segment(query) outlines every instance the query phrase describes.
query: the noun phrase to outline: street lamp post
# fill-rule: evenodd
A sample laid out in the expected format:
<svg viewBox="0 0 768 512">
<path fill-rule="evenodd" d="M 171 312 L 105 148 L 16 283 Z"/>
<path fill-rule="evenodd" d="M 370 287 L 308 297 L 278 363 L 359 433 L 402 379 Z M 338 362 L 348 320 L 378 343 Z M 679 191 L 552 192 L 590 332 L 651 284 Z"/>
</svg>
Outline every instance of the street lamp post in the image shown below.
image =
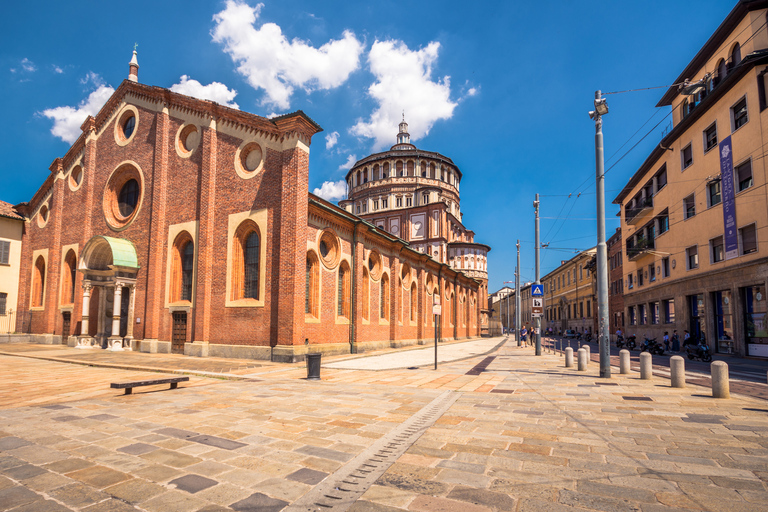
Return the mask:
<svg viewBox="0 0 768 512">
<path fill-rule="evenodd" d="M 510 330 L 510 318 L 509 305 L 510 293 L 506 294 L 507 316 L 507 322 L 506 326 L 507 334 L 509 334 Z M 514 284 L 514 282 L 512 281 L 506 281 L 502 283 L 505 284 Z"/>
<path fill-rule="evenodd" d="M 608 107 L 605 99 L 601 97 L 601 91 L 597 90 L 595 94 L 594 104 L 595 110 L 589 112 L 590 118 L 595 121 L 596 186 L 597 216 L 597 288 L 598 310 L 599 319 L 598 324 L 599 333 L 598 337 L 600 368 L 600 378 L 611 378 L 609 332 L 607 249 L 605 235 L 605 210 L 604 187 L 604 152 L 602 126 L 602 116 L 608 114 Z"/>
</svg>

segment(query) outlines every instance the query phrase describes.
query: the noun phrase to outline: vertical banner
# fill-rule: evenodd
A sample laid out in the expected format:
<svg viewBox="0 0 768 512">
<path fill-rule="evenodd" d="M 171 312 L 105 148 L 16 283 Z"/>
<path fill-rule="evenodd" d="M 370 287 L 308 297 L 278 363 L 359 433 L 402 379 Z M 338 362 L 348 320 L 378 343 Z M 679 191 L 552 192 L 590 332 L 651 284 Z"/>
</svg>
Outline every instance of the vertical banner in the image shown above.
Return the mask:
<svg viewBox="0 0 768 512">
<path fill-rule="evenodd" d="M 721 176 L 721 190 L 723 207 L 725 259 L 727 260 L 738 256 L 738 233 L 736 225 L 735 196 L 731 137 L 729 136 L 719 143 L 720 164 Z"/>
</svg>

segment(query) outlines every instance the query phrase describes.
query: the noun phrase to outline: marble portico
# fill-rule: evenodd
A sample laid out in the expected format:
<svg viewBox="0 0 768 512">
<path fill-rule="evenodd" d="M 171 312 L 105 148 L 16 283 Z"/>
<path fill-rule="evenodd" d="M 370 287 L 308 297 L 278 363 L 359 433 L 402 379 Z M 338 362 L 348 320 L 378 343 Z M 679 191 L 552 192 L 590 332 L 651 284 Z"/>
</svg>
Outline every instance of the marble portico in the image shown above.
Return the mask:
<svg viewBox="0 0 768 512">
<path fill-rule="evenodd" d="M 95 236 L 86 244 L 78 265 L 78 270 L 83 276 L 83 307 L 81 334 L 78 338 L 76 348 L 106 348 L 112 351 L 131 350 L 131 343 L 133 332 L 136 278 L 139 268 L 135 247 L 131 241 L 105 236 Z"/>
</svg>

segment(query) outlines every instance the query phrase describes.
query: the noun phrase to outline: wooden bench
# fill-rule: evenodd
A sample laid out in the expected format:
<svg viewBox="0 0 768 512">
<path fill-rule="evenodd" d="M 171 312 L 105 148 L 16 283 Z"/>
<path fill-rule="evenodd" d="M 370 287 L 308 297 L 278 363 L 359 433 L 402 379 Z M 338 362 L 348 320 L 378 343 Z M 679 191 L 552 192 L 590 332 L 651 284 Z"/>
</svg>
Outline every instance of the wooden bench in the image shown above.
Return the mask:
<svg viewBox="0 0 768 512">
<path fill-rule="evenodd" d="M 136 387 L 165 384 L 170 384 L 170 389 L 176 389 L 179 382 L 184 382 L 189 381 L 189 377 L 173 377 L 169 378 L 152 379 L 137 381 L 118 383 L 111 383 L 110 387 L 114 389 L 125 389 L 125 395 L 129 395 L 132 394 L 132 389 Z"/>
</svg>

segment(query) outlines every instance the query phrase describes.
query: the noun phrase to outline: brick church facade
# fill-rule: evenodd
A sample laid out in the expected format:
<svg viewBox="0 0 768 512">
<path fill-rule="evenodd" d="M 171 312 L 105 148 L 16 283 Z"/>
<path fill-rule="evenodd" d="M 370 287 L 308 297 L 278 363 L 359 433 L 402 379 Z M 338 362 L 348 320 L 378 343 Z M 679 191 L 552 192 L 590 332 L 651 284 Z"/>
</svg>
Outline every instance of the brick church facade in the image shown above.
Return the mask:
<svg viewBox="0 0 768 512">
<path fill-rule="evenodd" d="M 311 138 L 322 129 L 301 111 L 269 119 L 139 83 L 135 52 L 128 76 L 96 116 L 85 119 L 81 135 L 64 156 L 53 161 L 49 176 L 31 200 L 15 207 L 25 218 L 19 293 L 19 332 L 31 332 L 35 340 L 87 348 L 102 348 L 293 361 L 302 360 L 307 352 L 346 353 L 384 347 L 423 343 L 434 338 L 435 326 L 431 308 L 437 294 L 441 299 L 443 315 L 438 317 L 443 339 L 480 336 L 481 281 L 412 248 L 408 243 L 367 221 L 308 192 L 308 161 Z"/>
</svg>

